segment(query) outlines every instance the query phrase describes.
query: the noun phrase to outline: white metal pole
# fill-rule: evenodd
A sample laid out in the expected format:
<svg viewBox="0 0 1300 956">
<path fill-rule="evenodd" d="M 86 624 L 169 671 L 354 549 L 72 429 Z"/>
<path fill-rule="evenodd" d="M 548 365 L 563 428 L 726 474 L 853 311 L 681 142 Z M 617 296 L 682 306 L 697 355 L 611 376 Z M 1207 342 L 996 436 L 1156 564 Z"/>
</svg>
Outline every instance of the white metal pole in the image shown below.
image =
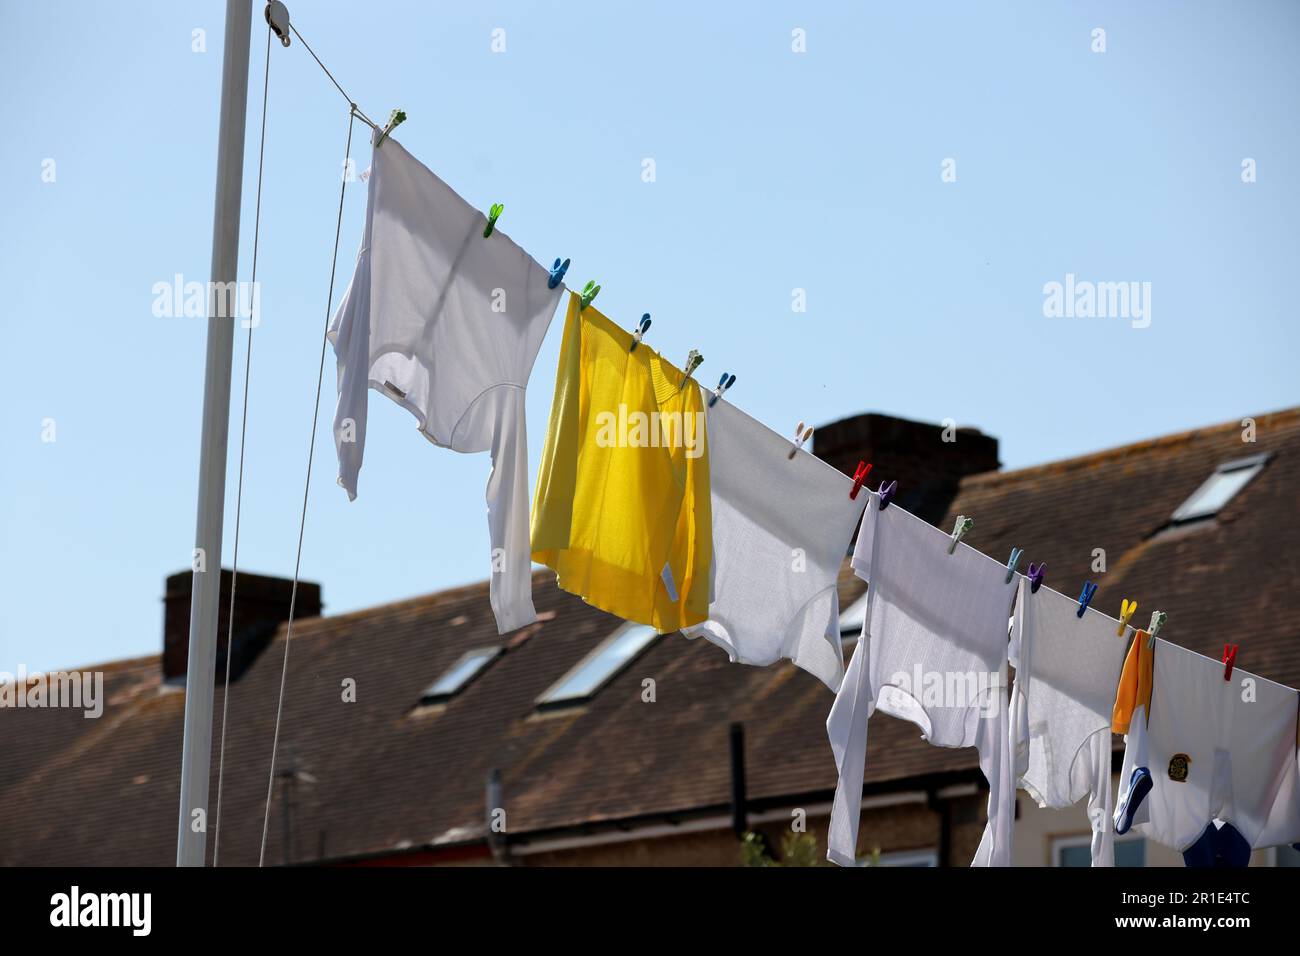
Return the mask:
<svg viewBox="0 0 1300 956">
<path fill-rule="evenodd" d="M 223 46 L 223 69 L 219 129 L 208 316 L 195 548 L 200 549 L 193 574 L 186 689 L 177 850 L 177 866 L 203 866 L 205 862 L 217 634 L 220 597 L 223 517 L 235 314 L 223 315 L 217 304 L 238 301 L 236 296 L 223 297 L 216 291 L 237 279 L 240 213 L 247 99 L 252 0 L 227 0 Z"/>
</svg>

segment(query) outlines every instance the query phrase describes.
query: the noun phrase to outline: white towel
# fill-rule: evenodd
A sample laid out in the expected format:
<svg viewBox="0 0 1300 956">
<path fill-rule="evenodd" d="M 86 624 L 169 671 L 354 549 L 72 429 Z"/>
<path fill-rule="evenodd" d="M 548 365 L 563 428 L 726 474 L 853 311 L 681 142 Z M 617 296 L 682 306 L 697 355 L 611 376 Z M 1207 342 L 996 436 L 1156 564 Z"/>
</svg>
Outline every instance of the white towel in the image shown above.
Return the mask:
<svg viewBox="0 0 1300 956">
<path fill-rule="evenodd" d="M 867 721 L 874 708 L 918 724 L 929 743 L 945 747 L 977 747 L 981 769 L 990 785 L 988 822 L 972 865 L 1010 866 L 1014 795 L 1006 702 L 1007 623 L 1016 584 L 1006 583 L 1004 566 L 962 543 L 947 554 L 950 537 L 895 505 L 880 511 L 878 493 L 871 494 L 853 557 L 853 569 L 869 583 L 864 629 L 826 724 L 839 774 L 829 833 L 828 859 L 841 865 L 855 864 L 867 744 Z"/>
<path fill-rule="evenodd" d="M 532 602 L 525 406 L 527 380 L 563 289 L 547 289 L 549 272 L 499 230 L 483 239 L 485 218 L 389 136 L 373 154 L 364 234 L 353 277 L 328 332 L 338 361 L 338 402 L 334 426 L 340 466 L 338 482 L 355 499 L 365 443 L 368 387 L 378 391 L 415 415 L 421 433 L 435 444 L 460 452 L 491 452 L 493 466 L 486 493 L 491 546 L 491 602 L 501 634 L 536 620 Z M 428 502 L 411 501 L 412 513 L 422 513 Z"/>
<path fill-rule="evenodd" d="M 791 442 L 720 398 L 707 412 L 712 509 L 713 555 L 709 620 L 684 631 L 687 637 L 703 636 L 728 652 L 732 661 L 762 666 L 787 658 L 837 691 L 844 674 L 836 581 L 855 526 L 870 494 L 864 488 L 854 500 L 849 497 L 853 481 L 811 454 L 801 451 L 789 460 Z"/>
<path fill-rule="evenodd" d="M 1113 866 L 1111 721 L 1117 686 L 1129 642 L 1117 634 L 1117 621 L 1089 607 L 1080 619 L 1077 601 L 1043 586 L 1032 594 L 1028 580 L 1020 577 L 1009 657 L 1016 671 L 1011 708 L 1012 747 L 1016 755 L 1016 772 L 1023 787 L 1041 807 L 1063 809 L 1086 797 L 1092 832 L 1092 866 Z"/>
</svg>

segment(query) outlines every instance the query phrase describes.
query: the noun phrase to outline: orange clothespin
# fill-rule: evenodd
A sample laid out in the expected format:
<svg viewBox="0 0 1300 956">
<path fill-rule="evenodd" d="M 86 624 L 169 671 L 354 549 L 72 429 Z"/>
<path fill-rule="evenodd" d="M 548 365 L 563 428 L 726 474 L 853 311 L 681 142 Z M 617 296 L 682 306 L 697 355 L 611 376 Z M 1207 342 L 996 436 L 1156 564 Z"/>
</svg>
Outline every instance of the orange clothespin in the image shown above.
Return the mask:
<svg viewBox="0 0 1300 956">
<path fill-rule="evenodd" d="M 1239 644 L 1229 645 L 1225 643 L 1222 662 L 1225 666 L 1224 673 L 1224 678 L 1225 682 L 1229 681 L 1234 667 L 1239 647 Z"/>
<path fill-rule="evenodd" d="M 1138 606 L 1137 601 L 1122 600 L 1120 622 L 1117 631 L 1117 636 L 1124 637 L 1131 618 L 1135 612 Z"/>
</svg>

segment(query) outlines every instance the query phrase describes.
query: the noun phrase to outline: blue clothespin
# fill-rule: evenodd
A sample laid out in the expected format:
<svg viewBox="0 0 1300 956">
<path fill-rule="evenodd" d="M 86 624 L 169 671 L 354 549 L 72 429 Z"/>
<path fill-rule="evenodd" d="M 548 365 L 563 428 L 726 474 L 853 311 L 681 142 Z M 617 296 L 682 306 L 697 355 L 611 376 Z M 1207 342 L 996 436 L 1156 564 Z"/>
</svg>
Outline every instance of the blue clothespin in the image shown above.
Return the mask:
<svg viewBox="0 0 1300 956">
<path fill-rule="evenodd" d="M 634 352 L 648 330 L 652 324 L 649 312 L 642 315 L 639 325 L 632 333 L 633 339 L 629 352 Z"/>
<path fill-rule="evenodd" d="M 736 382 L 736 375 L 724 372 L 721 377 L 718 385 L 713 391 L 707 403 L 709 407 L 713 407 L 722 394 L 730 388 Z"/>
<path fill-rule="evenodd" d="M 960 514 L 955 521 L 953 532 L 950 537 L 950 543 L 948 547 L 948 554 L 952 554 L 957 543 L 970 531 L 973 526 L 973 519 Z"/>
<path fill-rule="evenodd" d="M 485 239 L 490 237 L 494 230 L 497 221 L 504 209 L 503 203 L 494 203 L 490 208 L 488 219 L 483 234 Z"/>
<path fill-rule="evenodd" d="M 596 296 L 599 292 L 601 287 L 591 280 L 584 287 L 580 299 L 580 311 L 586 308 Z"/>
<path fill-rule="evenodd" d="M 878 490 L 879 499 L 880 499 L 879 509 L 882 511 L 888 506 L 897 489 L 897 481 L 893 480 L 886 485 L 882 483 Z"/>
<path fill-rule="evenodd" d="M 553 289 L 561 283 L 570 264 L 570 260 L 567 258 L 562 261 L 557 257 L 554 264 L 549 273 L 548 288 Z"/>
<path fill-rule="evenodd" d="M 1007 566 L 1007 571 L 1004 583 L 1010 583 L 1016 571 L 1017 566 L 1023 555 L 1023 549 L 1013 548 Z"/>
<path fill-rule="evenodd" d="M 1031 562 L 1028 575 L 1031 585 L 1031 594 L 1037 592 L 1043 581 L 1045 572 L 1045 562 L 1036 565 Z"/>
<path fill-rule="evenodd" d="M 1097 585 L 1092 582 L 1085 582 L 1078 600 L 1079 606 L 1076 613 L 1079 618 L 1083 617 L 1097 589 Z"/>
</svg>

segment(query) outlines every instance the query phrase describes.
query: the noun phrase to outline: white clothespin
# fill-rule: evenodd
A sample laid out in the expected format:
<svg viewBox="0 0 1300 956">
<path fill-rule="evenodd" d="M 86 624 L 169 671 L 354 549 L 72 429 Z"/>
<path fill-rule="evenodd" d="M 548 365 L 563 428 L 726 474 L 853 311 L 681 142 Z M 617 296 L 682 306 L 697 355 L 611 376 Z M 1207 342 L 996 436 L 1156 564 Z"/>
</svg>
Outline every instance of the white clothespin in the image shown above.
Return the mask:
<svg viewBox="0 0 1300 956">
<path fill-rule="evenodd" d="M 969 532 L 973 526 L 973 518 L 969 518 L 963 515 L 959 515 L 956 520 L 948 549 L 948 554 L 952 554 L 957 543 L 961 541 L 965 534 Z"/>
<path fill-rule="evenodd" d="M 814 430 L 812 426 L 808 426 L 805 431 L 805 423 L 800 421 L 797 425 L 793 442 L 793 446 L 787 457 L 789 460 L 793 460 L 796 454 L 803 446 L 812 435 Z"/>
<path fill-rule="evenodd" d="M 1167 614 L 1162 611 L 1157 611 L 1152 614 L 1151 622 L 1148 629 L 1148 638 L 1147 645 L 1148 649 L 1152 649 L 1158 632 L 1167 620 Z"/>
</svg>

